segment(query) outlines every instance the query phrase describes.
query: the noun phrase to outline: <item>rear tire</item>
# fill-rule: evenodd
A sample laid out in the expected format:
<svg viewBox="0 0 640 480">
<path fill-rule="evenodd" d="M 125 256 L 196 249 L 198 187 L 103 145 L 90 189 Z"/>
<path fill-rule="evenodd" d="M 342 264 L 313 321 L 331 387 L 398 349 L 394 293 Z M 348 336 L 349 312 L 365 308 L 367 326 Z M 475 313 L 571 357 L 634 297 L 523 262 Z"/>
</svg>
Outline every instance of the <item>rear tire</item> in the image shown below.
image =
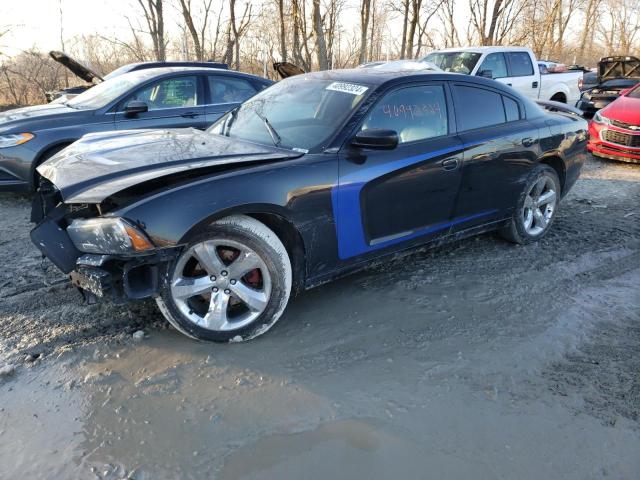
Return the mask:
<svg viewBox="0 0 640 480">
<path fill-rule="evenodd" d="M 156 299 L 157 305 L 167 320 L 180 332 L 197 340 L 220 342 L 236 342 L 250 340 L 268 331 L 281 316 L 288 302 L 292 285 L 291 263 L 285 247 L 275 233 L 259 221 L 245 215 L 235 215 L 218 220 L 193 238 L 179 257 L 170 264 L 164 277 L 160 295 Z"/>
<path fill-rule="evenodd" d="M 539 240 L 546 235 L 554 220 L 559 203 L 561 191 L 560 182 L 556 171 L 550 166 L 543 164 L 538 164 L 531 173 L 524 189 L 518 200 L 514 214 L 509 224 L 500 231 L 501 236 L 511 242 L 519 244 L 528 244 Z"/>
</svg>

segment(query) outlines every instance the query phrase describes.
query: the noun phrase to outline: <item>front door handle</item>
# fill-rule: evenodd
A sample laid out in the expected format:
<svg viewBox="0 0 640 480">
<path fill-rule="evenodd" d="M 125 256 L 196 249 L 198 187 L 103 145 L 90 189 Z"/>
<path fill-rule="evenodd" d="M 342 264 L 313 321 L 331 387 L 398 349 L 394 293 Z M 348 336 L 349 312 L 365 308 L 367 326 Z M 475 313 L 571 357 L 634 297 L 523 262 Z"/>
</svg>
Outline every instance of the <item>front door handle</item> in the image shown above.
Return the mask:
<svg viewBox="0 0 640 480">
<path fill-rule="evenodd" d="M 538 88 L 539 84 L 537 81 L 533 81 L 535 82 L 532 82 L 532 88 Z"/>
<path fill-rule="evenodd" d="M 526 147 L 530 147 L 536 143 L 535 139 L 528 137 L 523 139 L 522 140 L 522 145 Z"/>
<path fill-rule="evenodd" d="M 200 114 L 196 112 L 187 112 L 182 114 L 181 113 L 181 117 L 186 118 L 194 118 L 198 116 Z"/>
<path fill-rule="evenodd" d="M 512 83 L 507 83 L 506 85 L 510 87 L 512 87 Z"/>
<path fill-rule="evenodd" d="M 459 158 L 454 158 L 450 159 L 447 159 L 442 162 L 442 168 L 446 171 L 452 171 L 457 169 L 459 164 L 460 160 Z"/>
</svg>

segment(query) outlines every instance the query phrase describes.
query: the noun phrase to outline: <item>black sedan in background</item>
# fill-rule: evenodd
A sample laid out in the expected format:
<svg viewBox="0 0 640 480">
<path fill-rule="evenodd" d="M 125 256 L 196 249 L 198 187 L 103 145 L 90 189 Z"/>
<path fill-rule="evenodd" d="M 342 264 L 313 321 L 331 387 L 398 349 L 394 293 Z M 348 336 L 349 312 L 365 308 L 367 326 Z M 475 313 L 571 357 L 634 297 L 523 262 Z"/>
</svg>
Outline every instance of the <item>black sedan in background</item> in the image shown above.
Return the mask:
<svg viewBox="0 0 640 480">
<path fill-rule="evenodd" d="M 41 163 L 86 134 L 95 132 L 144 128 L 164 128 L 191 127 L 205 129 L 225 113 L 274 82 L 256 76 L 223 69 L 180 67 L 167 67 L 141 70 L 119 75 L 95 86 L 65 103 L 56 103 L 10 110 L 0 114 L 0 191 L 30 191 L 36 186 L 36 167 Z"/>
<path fill-rule="evenodd" d="M 587 122 L 576 114 L 548 113 L 512 89 L 489 79 L 447 73 L 356 69 L 303 74 L 281 81 L 227 114 L 208 130 L 177 129 L 88 135 L 38 168 L 43 180 L 32 213 L 36 225 L 30 238 L 92 301 L 99 298 L 119 301 L 153 297 L 167 320 L 182 332 L 194 338 L 225 342 L 251 339 L 272 327 L 287 305 L 290 295 L 414 247 L 433 245 L 496 229 L 509 241 L 524 244 L 539 240 L 549 231 L 562 198 L 575 183 L 586 155 Z"/>
<path fill-rule="evenodd" d="M 621 92 L 632 87 L 640 82 L 640 59 L 630 56 L 617 56 L 615 57 L 606 57 L 601 59 L 598 65 L 597 81 L 595 85 L 583 92 L 577 104 L 578 108 L 583 111 L 588 118 L 592 117 L 597 111 L 605 107 L 615 100 L 620 96 Z"/>
</svg>

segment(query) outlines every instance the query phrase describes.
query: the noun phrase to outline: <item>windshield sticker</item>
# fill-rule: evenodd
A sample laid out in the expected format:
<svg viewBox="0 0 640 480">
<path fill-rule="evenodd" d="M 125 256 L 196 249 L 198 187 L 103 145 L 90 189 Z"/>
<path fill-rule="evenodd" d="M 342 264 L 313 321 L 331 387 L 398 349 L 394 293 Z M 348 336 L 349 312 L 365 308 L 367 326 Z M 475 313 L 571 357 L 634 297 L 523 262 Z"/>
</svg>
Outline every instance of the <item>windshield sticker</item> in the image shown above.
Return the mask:
<svg viewBox="0 0 640 480">
<path fill-rule="evenodd" d="M 292 150 L 299 153 L 304 153 L 304 154 L 308 153 L 308 150 L 306 149 L 294 147 Z"/>
<path fill-rule="evenodd" d="M 361 85 L 349 83 L 339 82 L 334 82 L 326 87 L 326 90 L 330 90 L 335 91 L 352 94 L 358 96 L 364 94 L 369 88 Z"/>
</svg>

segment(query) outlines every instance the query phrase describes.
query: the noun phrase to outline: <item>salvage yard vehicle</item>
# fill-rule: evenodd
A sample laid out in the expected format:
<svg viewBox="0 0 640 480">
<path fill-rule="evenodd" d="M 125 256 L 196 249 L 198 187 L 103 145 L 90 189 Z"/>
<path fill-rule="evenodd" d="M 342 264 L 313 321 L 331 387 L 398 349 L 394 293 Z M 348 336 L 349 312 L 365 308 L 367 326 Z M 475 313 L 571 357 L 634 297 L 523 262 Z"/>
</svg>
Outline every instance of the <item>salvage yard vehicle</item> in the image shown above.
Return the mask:
<svg viewBox="0 0 640 480">
<path fill-rule="evenodd" d="M 539 240 L 550 230 L 560 202 L 576 181 L 586 156 L 587 122 L 577 115 L 546 112 L 529 99 L 490 79 L 438 72 L 355 69 L 301 74 L 279 82 L 228 113 L 206 131 L 177 129 L 90 134 L 38 168 L 43 180 L 32 210 L 32 241 L 61 271 L 68 273 L 87 299 L 122 301 L 153 297 L 169 323 L 192 338 L 222 342 L 248 340 L 268 331 L 282 314 L 291 295 L 415 247 L 429 246 L 496 229 L 507 239 L 522 245 Z"/>
<path fill-rule="evenodd" d="M 588 149 L 593 155 L 605 158 L 634 163 L 640 163 L 640 84 L 623 92 L 616 100 L 597 112 L 589 125 L 589 136 Z"/>
<path fill-rule="evenodd" d="M 214 123 L 218 118 L 273 82 L 263 78 L 234 71 L 185 67 L 166 67 L 158 69 L 145 69 L 116 76 L 99 84 L 65 103 L 58 103 L 15 109 L 0 113 L 0 191 L 33 191 L 37 184 L 36 167 L 87 133 L 138 128 L 159 128 L 192 127 L 204 129 Z"/>
<path fill-rule="evenodd" d="M 599 110 L 605 107 L 615 100 L 620 96 L 621 92 L 640 83 L 640 59 L 630 56 L 615 56 L 602 58 L 598 65 L 598 71 L 597 84 L 590 89 L 584 91 L 577 105 L 588 117 L 592 116 Z"/>
<path fill-rule="evenodd" d="M 114 70 L 103 77 L 94 71 L 74 59 L 63 52 L 57 51 L 50 51 L 49 56 L 54 60 L 64 66 L 75 75 L 86 82 L 86 84 L 69 87 L 56 91 L 46 92 L 45 97 L 49 103 L 57 99 L 68 100 L 92 87 L 96 84 L 115 77 L 122 74 L 143 69 L 167 67 L 195 67 L 206 68 L 227 69 L 229 65 L 218 62 L 200 62 L 178 61 L 152 61 L 127 64 Z"/>
<path fill-rule="evenodd" d="M 560 73 L 541 73 L 535 56 L 531 49 L 522 47 L 469 47 L 467 48 L 454 48 L 435 51 L 426 56 L 423 60 L 433 63 L 444 71 L 491 78 L 510 86 L 523 95 L 533 100 L 548 100 L 575 105 L 580 95 L 578 84 L 583 75 L 583 71 L 568 71 Z"/>
</svg>

